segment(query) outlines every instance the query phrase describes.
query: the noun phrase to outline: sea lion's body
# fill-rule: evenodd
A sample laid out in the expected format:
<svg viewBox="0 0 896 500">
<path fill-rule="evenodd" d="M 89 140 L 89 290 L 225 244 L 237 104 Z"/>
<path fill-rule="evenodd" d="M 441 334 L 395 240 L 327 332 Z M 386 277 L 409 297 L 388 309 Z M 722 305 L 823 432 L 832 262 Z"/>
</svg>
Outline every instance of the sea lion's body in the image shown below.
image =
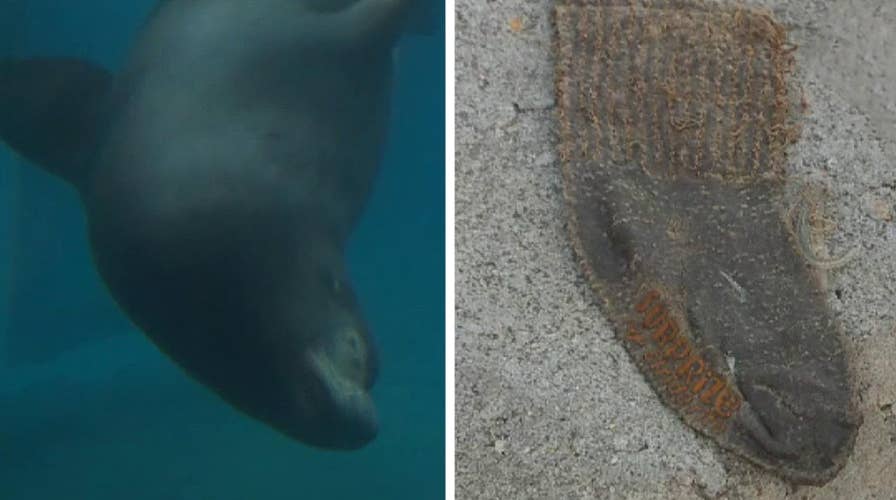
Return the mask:
<svg viewBox="0 0 896 500">
<path fill-rule="evenodd" d="M 255 35 L 247 26 L 254 18 L 241 1 L 170 2 L 161 7 L 140 38 L 112 96 L 112 115 L 93 172 L 95 194 L 130 195 L 123 190 L 128 183 L 138 183 L 147 204 L 145 212 L 173 212 L 175 219 L 192 210 L 221 210 L 220 204 L 235 203 L 241 207 L 254 206 L 280 199 L 300 209 L 314 208 L 345 236 L 359 213 L 380 160 L 389 106 L 391 55 L 389 41 L 356 50 L 330 51 L 320 47 L 298 45 L 295 49 L 243 47 Z M 289 15 L 256 7 L 258 17 Z"/>
<path fill-rule="evenodd" d="M 90 239 L 97 268 L 121 308 L 169 357 L 236 407 L 309 445 L 351 449 L 372 440 L 377 428 L 374 406 L 367 392 L 376 377 L 377 364 L 373 347 L 344 272 L 344 243 L 364 205 L 381 156 L 388 117 L 392 49 L 407 0 L 370 0 L 321 6 L 296 1 L 170 0 L 161 3 L 141 34 L 122 73 L 109 82 L 90 114 L 95 125 L 65 165 L 51 160 L 41 163 L 77 187 L 87 211 Z M 28 135 L 16 136 L 15 127 L 5 127 L 6 142 L 34 158 L 42 158 Z"/>
</svg>

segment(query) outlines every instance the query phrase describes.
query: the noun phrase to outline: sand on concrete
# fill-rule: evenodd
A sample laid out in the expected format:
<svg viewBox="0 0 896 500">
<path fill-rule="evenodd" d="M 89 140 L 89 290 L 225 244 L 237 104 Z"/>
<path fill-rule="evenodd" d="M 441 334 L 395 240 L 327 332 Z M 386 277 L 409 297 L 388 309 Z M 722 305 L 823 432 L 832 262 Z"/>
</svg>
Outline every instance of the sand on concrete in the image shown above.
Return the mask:
<svg viewBox="0 0 896 500">
<path fill-rule="evenodd" d="M 729 453 L 694 432 L 659 402 L 614 336 L 574 260 L 568 239 L 555 144 L 551 0 L 456 0 L 456 482 L 458 498 L 862 498 L 892 498 L 896 489 L 896 300 L 896 57 L 896 4 L 887 0 L 755 0 L 746 3 L 769 8 L 791 30 L 801 79 L 811 111 L 788 165 L 793 193 L 811 188 L 822 199 L 824 241 L 817 250 L 835 256 L 855 246 L 858 256 L 847 265 L 827 273 L 828 302 L 843 327 L 854 366 L 864 421 L 852 455 L 839 475 L 824 487 L 795 487 Z"/>
</svg>

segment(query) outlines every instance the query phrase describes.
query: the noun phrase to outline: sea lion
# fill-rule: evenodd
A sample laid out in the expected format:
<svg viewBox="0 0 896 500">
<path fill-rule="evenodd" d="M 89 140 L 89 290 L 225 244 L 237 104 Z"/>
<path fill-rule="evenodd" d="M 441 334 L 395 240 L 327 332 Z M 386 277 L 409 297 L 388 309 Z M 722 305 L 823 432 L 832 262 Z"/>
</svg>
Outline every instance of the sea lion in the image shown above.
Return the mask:
<svg viewBox="0 0 896 500">
<path fill-rule="evenodd" d="M 123 312 L 159 347 L 187 372 L 239 410 L 308 445 L 353 450 L 374 439 L 379 425 L 369 392 L 379 368 L 374 346 L 346 274 L 343 256 L 346 240 L 362 211 L 382 155 L 390 104 L 391 53 L 416 0 L 161 0 L 142 30 L 121 72 L 115 75 L 86 61 L 71 59 L 0 60 L 0 137 L 17 152 L 76 187 L 85 208 L 93 259 L 103 280 Z"/>
</svg>

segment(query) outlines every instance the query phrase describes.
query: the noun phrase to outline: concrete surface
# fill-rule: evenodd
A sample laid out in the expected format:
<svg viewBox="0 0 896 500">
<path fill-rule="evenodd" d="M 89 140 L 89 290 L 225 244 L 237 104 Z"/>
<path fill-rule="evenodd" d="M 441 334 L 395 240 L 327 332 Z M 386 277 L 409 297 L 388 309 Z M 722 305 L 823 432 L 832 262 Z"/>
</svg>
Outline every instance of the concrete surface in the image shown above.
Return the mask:
<svg viewBox="0 0 896 500">
<path fill-rule="evenodd" d="M 829 304 L 842 323 L 855 370 L 864 420 L 852 457 L 838 476 L 824 487 L 795 487 L 719 448 L 684 425 L 653 393 L 613 335 L 573 259 L 565 228 L 566 216 L 560 193 L 560 172 L 554 150 L 555 134 L 550 0 L 456 0 L 456 318 L 457 498 L 715 498 L 896 499 L 896 160 L 896 3 L 886 0 L 756 0 L 747 3 L 773 8 L 777 18 L 791 27 L 791 40 L 801 45 L 797 55 L 802 80 L 812 112 L 805 122 L 801 143 L 790 153 L 793 192 L 809 188 L 820 194 L 826 218 L 818 251 L 837 255 L 855 245 L 858 257 L 828 275 Z"/>
</svg>

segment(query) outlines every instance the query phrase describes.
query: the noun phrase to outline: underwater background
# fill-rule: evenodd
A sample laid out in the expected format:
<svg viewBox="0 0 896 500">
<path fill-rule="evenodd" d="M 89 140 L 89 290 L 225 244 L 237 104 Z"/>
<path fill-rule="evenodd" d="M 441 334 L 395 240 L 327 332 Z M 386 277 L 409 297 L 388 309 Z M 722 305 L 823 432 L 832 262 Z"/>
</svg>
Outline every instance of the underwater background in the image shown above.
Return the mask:
<svg viewBox="0 0 896 500">
<path fill-rule="evenodd" d="M 387 151 L 370 202 L 348 248 L 349 268 L 361 305 L 379 348 L 381 371 L 373 392 L 380 415 L 380 434 L 369 446 L 354 452 L 323 451 L 306 447 L 235 411 L 189 377 L 165 357 L 124 317 L 102 286 L 90 259 L 82 210 L 73 189 L 15 156 L 0 144 L 0 500 L 83 499 L 87 500 L 124 499 L 424 499 L 444 497 L 445 438 L 444 281 L 445 260 L 444 165 L 445 110 L 444 31 L 425 37 L 406 37 L 398 47 L 392 123 Z M 154 5 L 154 0 L 60 2 L 56 0 L 0 0 L 0 56 L 61 55 L 88 58 L 113 69 L 120 66 L 136 31 Z"/>
</svg>

